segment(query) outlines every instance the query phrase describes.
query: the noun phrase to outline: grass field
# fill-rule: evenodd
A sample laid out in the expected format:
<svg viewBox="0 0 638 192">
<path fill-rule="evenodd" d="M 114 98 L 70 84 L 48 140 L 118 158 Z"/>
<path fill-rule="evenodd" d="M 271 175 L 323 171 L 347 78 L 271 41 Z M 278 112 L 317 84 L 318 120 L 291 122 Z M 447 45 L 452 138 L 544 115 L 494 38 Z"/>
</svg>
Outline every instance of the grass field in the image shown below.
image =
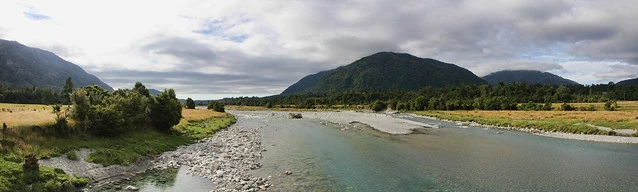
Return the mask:
<svg viewBox="0 0 638 192">
<path fill-rule="evenodd" d="M 52 113 L 52 106 L 48 105 L 24 104 L 14 104 L 0 103 L 0 123 L 6 123 L 9 128 L 15 127 L 26 126 L 31 126 L 36 125 L 41 126 L 54 123 L 55 114 Z M 66 109 L 65 105 L 62 110 Z"/>
<path fill-rule="evenodd" d="M 14 180 L 24 180 L 25 174 L 22 170 L 21 165 L 26 154 L 34 153 L 39 158 L 48 158 L 58 156 L 80 148 L 88 148 L 96 150 L 88 158 L 89 162 L 102 164 L 106 166 L 116 164 L 126 165 L 135 162 L 140 156 L 155 156 L 167 151 L 176 149 L 178 146 L 192 143 L 200 139 L 211 136 L 218 130 L 229 126 L 236 121 L 233 115 L 206 110 L 183 109 L 182 113 L 183 117 L 179 124 L 174 127 L 175 133 L 163 133 L 151 128 L 128 132 L 118 136 L 109 138 L 93 136 L 77 131 L 61 138 L 48 131 L 48 125 L 53 124 L 55 115 L 51 111 L 51 107 L 43 105 L 1 104 L 0 105 L 12 111 L 0 112 L 0 122 L 11 122 L 10 128 L 4 133 L 0 132 L 0 191 L 21 191 L 25 182 L 15 182 Z M 60 184 L 66 181 L 82 183 L 82 179 L 69 176 L 61 177 L 56 179 L 47 178 L 41 182 L 52 182 Z M 4 119 L 8 117 L 13 117 L 14 113 L 22 113 L 29 114 L 16 119 Z M 41 174 L 49 174 L 52 168 L 46 167 L 40 167 Z M 45 178 L 46 175 L 37 177 Z"/>
<path fill-rule="evenodd" d="M 482 124 L 500 126 L 509 126 L 525 128 L 534 128 L 549 131 L 554 131 L 574 133 L 599 134 L 610 134 L 605 131 L 599 130 L 592 126 L 598 126 L 607 127 L 615 130 L 626 129 L 634 129 L 638 128 L 638 102 L 630 101 L 618 102 L 618 106 L 617 111 L 603 111 L 604 103 L 597 103 L 593 104 L 585 103 L 569 104 L 576 107 L 594 105 L 597 111 L 481 111 L 477 110 L 471 111 L 423 111 L 413 112 L 416 114 L 458 121 L 476 122 Z M 553 104 L 553 106 L 560 106 L 560 104 Z"/>
</svg>

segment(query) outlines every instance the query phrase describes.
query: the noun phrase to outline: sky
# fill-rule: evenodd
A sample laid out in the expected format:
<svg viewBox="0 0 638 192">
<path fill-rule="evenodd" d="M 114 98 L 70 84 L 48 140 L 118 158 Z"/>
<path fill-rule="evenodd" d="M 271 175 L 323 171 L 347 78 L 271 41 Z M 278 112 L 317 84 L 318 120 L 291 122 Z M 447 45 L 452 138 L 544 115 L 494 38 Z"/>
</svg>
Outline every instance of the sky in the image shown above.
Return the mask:
<svg viewBox="0 0 638 192">
<path fill-rule="evenodd" d="M 208 99 L 243 96 L 263 96 L 279 94 L 287 87 L 307 75 L 349 64 L 360 58 L 382 51 L 402 52 L 425 58 L 431 58 L 465 67 L 479 76 L 502 70 L 517 70 L 522 69 L 547 71 L 584 84 L 606 83 L 638 77 L 638 1 L 632 0 L 601 1 L 595 0 L 532 0 L 526 1 L 504 0 L 428 0 L 419 1 L 383 0 L 255 0 L 227 1 L 195 0 L 173 1 L 142 0 L 128 1 L 115 0 L 103 1 L 68 0 L 1 0 L 0 5 L 0 39 L 14 40 L 26 45 L 50 51 L 95 75 L 114 88 L 131 88 L 138 81 L 153 89 L 174 88 L 179 98 Z"/>
</svg>

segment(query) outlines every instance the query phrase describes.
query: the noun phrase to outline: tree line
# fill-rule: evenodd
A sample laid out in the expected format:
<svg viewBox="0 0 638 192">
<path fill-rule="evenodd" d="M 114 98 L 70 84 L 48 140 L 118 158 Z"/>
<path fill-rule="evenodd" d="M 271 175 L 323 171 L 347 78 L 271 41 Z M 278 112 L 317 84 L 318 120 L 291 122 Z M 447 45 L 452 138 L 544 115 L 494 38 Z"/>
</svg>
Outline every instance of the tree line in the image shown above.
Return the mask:
<svg viewBox="0 0 638 192">
<path fill-rule="evenodd" d="M 483 84 L 474 85 L 451 86 L 440 88 L 426 87 L 418 91 L 405 91 L 401 90 L 387 91 L 353 91 L 270 96 L 271 97 L 249 97 L 227 98 L 221 100 L 224 104 L 246 106 L 270 106 L 306 108 L 331 107 L 335 105 L 349 106 L 358 105 L 370 105 L 376 102 L 383 102 L 387 107 L 398 110 L 472 110 L 476 109 L 483 110 L 550 110 L 554 108 L 550 103 L 580 103 L 613 102 L 617 100 L 638 100 L 638 86 L 620 86 L 613 83 L 592 85 L 579 85 L 559 86 L 522 83 L 500 83 L 496 85 Z"/>
</svg>

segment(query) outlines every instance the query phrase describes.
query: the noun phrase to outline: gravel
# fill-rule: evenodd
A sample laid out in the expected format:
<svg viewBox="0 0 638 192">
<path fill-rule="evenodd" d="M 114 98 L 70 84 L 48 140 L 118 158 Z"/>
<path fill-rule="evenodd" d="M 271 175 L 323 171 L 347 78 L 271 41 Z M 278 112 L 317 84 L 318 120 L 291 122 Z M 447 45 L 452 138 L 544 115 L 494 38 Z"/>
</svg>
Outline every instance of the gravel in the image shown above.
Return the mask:
<svg viewBox="0 0 638 192">
<path fill-rule="evenodd" d="M 261 144 L 260 127 L 250 127 L 242 126 L 242 119 L 238 118 L 237 124 L 216 133 L 212 137 L 202 140 L 195 144 L 179 147 L 177 150 L 164 153 L 153 161 L 153 168 L 158 169 L 165 169 L 171 167 L 178 167 L 184 165 L 191 167 L 189 173 L 194 175 L 198 175 L 209 179 L 213 182 L 215 187 L 212 191 L 261 191 L 266 190 L 270 187 L 269 178 L 258 178 L 247 173 L 251 170 L 260 168 L 261 164 L 257 161 L 262 157 L 261 153 L 264 149 Z"/>
</svg>

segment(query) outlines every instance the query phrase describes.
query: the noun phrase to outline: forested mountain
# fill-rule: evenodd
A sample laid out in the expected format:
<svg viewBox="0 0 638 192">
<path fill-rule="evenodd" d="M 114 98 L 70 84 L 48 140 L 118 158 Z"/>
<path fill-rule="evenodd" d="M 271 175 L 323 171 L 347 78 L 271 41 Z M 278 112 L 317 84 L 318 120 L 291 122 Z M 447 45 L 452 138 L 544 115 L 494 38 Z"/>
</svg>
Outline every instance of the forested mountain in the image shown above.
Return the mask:
<svg viewBox="0 0 638 192">
<path fill-rule="evenodd" d="M 427 86 L 434 87 L 456 86 L 458 85 L 481 84 L 486 82 L 466 69 L 457 66 L 432 59 L 420 58 L 404 53 L 380 52 L 360 59 L 348 65 L 304 77 L 298 82 L 287 88 L 281 95 L 309 93 L 342 92 L 343 91 L 379 91 L 402 90 L 410 91 L 419 90 Z"/>
<path fill-rule="evenodd" d="M 501 82 L 505 83 L 520 82 L 525 82 L 529 84 L 538 84 L 561 85 L 575 85 L 579 83 L 568 79 L 563 78 L 559 76 L 548 72 L 544 72 L 531 70 L 505 70 L 503 71 L 495 72 L 483 77 L 482 78 L 490 84 L 495 85 Z"/>
<path fill-rule="evenodd" d="M 81 87 L 96 84 L 107 90 L 114 90 L 110 86 L 103 82 L 95 76 L 87 73 L 82 68 L 59 57 L 51 52 L 25 46 L 15 41 L 0 40 L 0 83 L 6 86 L 21 87 L 35 87 L 49 88 L 60 91 L 67 78 L 71 77 L 75 87 Z"/>
<path fill-rule="evenodd" d="M 617 85 L 625 86 L 629 86 L 638 85 L 638 78 L 633 78 L 635 79 L 629 79 L 621 81 L 618 82 Z"/>
</svg>

